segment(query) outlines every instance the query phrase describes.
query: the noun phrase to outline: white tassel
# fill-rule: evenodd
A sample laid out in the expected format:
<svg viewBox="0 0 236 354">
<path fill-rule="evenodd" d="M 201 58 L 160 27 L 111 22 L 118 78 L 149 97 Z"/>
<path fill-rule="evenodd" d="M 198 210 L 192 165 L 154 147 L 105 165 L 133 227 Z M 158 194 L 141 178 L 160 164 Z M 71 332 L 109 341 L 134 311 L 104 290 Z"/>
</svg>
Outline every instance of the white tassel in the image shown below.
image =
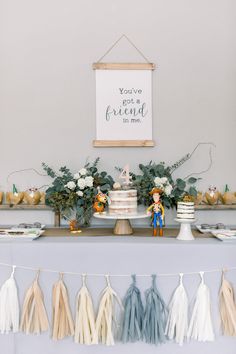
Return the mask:
<svg viewBox="0 0 236 354">
<path fill-rule="evenodd" d="M 211 315 L 210 293 L 209 289 L 204 282 L 204 272 L 200 272 L 201 280 L 197 293 L 190 323 L 187 336 L 189 340 L 191 338 L 196 340 L 205 342 L 206 341 L 214 341 L 214 336 Z"/>
<path fill-rule="evenodd" d="M 1 333 L 7 333 L 11 331 L 18 332 L 19 328 L 19 310 L 18 293 L 16 283 L 14 278 L 15 266 L 13 266 L 12 272 L 10 277 L 2 286 L 0 292 L 0 329 Z"/>
<path fill-rule="evenodd" d="M 82 286 L 77 296 L 76 301 L 76 310 L 75 329 L 74 342 L 82 344 L 91 345 L 92 341 L 95 331 L 95 319 L 92 299 L 90 294 L 86 286 L 86 275 L 82 275 Z"/>
<path fill-rule="evenodd" d="M 182 345 L 187 335 L 188 325 L 188 299 L 187 294 L 185 288 L 183 284 L 183 273 L 180 273 L 180 280 L 179 285 L 176 289 L 170 302 L 169 307 L 169 313 L 166 326 L 165 333 L 172 341 L 174 338 L 177 344 Z"/>
<path fill-rule="evenodd" d="M 113 323 L 116 323 L 115 316 L 115 300 L 119 305 L 123 309 L 122 303 L 115 291 L 111 287 L 108 274 L 106 275 L 107 287 L 103 290 L 100 301 L 98 313 L 96 321 L 95 330 L 93 341 L 93 344 L 98 344 L 99 340 L 104 344 L 108 345 L 114 345 L 113 327 Z"/>
</svg>

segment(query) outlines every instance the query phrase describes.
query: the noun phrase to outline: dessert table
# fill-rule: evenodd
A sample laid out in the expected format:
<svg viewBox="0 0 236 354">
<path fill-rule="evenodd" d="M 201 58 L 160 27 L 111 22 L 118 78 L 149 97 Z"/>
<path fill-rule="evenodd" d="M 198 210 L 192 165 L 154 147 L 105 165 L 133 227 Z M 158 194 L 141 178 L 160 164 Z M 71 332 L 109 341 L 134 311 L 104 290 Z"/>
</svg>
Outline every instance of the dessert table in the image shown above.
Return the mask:
<svg viewBox="0 0 236 354">
<path fill-rule="evenodd" d="M 193 242 L 178 241 L 174 238 L 178 233 L 177 229 L 165 229 L 165 237 L 151 237 L 152 230 L 142 228 L 134 230 L 133 236 L 112 236 L 112 229 L 97 228 L 82 230 L 82 234 L 70 236 L 69 230 L 61 229 L 50 229 L 46 231 L 45 235 L 34 241 L 17 240 L 9 241 L 1 241 L 0 250 L 0 262 L 39 268 L 48 268 L 57 270 L 84 273 L 119 274 L 139 274 L 192 272 L 204 270 L 218 269 L 236 266 L 236 243 L 227 243 L 221 242 L 209 235 L 203 236 L 197 231 L 193 231 L 195 238 Z M 132 344 L 126 344 L 118 343 L 112 348 L 100 345 L 87 347 L 75 344 L 71 337 L 56 343 L 50 339 L 50 333 L 45 333 L 39 336 L 27 335 L 21 333 L 4 335 L 0 335 L 0 341 L 1 353 L 14 354 L 38 354 L 45 353 L 50 354 L 75 353 L 80 352 L 84 354 L 91 353 L 101 354 L 106 353 L 125 354 L 130 352 L 152 354 L 156 353 L 165 354 L 179 353 L 188 354 L 196 354 L 200 352 L 206 354 L 218 353 L 235 354 L 236 339 L 221 336 L 218 309 L 218 299 L 217 295 L 220 283 L 221 273 L 205 273 L 205 280 L 211 291 L 213 320 L 216 336 L 215 342 L 209 343 L 189 342 L 180 347 L 176 344 L 169 342 L 157 348 L 141 342 Z M 45 297 L 45 304 L 51 321 L 51 296 L 52 286 L 58 279 L 58 274 L 42 272 L 39 281 Z M 19 294 L 21 306 L 23 301 L 25 290 L 29 287 L 35 276 L 35 271 L 16 268 L 15 277 L 19 287 Z M 175 288 L 178 284 L 178 275 L 157 277 L 157 283 L 163 298 L 169 300 Z M 94 300 L 94 305 L 96 310 L 99 296 L 106 284 L 104 277 L 88 276 L 87 283 Z M 81 285 L 80 275 L 64 275 L 64 280 L 69 291 L 71 307 L 74 314 L 75 297 Z M 184 276 L 184 283 L 188 293 L 191 304 L 192 303 L 200 280 L 197 274 Z M 130 277 L 111 277 L 111 284 L 118 294 L 123 297 L 131 281 Z M 137 286 L 144 292 L 151 284 L 151 277 L 137 277 Z M 11 270 L 7 267 L 0 266 L 0 280 L 1 284 L 8 278 Z M 228 277 L 236 287 L 236 271 L 230 271 Z"/>
</svg>

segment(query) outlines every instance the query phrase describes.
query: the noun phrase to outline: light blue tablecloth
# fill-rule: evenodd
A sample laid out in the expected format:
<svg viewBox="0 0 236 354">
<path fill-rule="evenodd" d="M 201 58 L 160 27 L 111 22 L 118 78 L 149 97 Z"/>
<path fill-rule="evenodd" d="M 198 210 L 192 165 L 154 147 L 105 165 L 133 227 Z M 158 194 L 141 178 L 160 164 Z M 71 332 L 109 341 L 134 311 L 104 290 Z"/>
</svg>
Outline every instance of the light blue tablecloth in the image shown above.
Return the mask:
<svg viewBox="0 0 236 354">
<path fill-rule="evenodd" d="M 213 239 L 198 239 L 193 242 L 183 242 L 168 238 L 113 237 L 65 237 L 42 238 L 37 241 L 28 242 L 24 241 L 11 242 L 1 241 L 0 246 L 0 262 L 4 262 L 33 267 L 50 268 L 62 271 L 72 271 L 84 273 L 129 274 L 135 273 L 141 274 L 186 272 L 197 271 L 236 266 L 236 243 L 227 244 Z M 220 324 L 218 310 L 218 293 L 221 273 L 210 273 L 205 275 L 205 279 L 211 290 L 213 317 L 216 335 L 216 341 L 212 343 L 206 343 L 190 342 L 182 347 L 170 342 L 157 348 L 154 346 L 143 343 L 129 344 L 124 345 L 119 343 L 114 347 L 95 346 L 87 347 L 74 344 L 71 338 L 56 342 L 51 341 L 49 333 L 38 336 L 19 334 L 0 335 L 0 354 L 52 354 L 97 353 L 130 354 L 131 350 L 137 354 L 153 354 L 157 352 L 161 354 L 200 354 L 236 354 L 236 339 L 223 337 L 220 333 Z M 47 273 L 40 273 L 40 283 L 44 293 L 47 310 L 51 320 L 51 292 L 53 283 L 58 279 L 57 274 Z M 19 293 L 21 305 L 26 290 L 33 280 L 35 273 L 29 270 L 16 269 L 16 279 L 19 286 Z M 157 277 L 159 288 L 164 298 L 168 302 L 174 289 L 178 283 L 178 276 Z M 71 305 L 74 314 L 75 296 L 81 285 L 81 277 L 74 275 L 65 275 L 65 282 L 69 290 Z M 87 282 L 97 308 L 98 299 L 101 291 L 105 285 L 105 279 L 96 277 L 89 277 Z M 199 283 L 199 275 L 185 275 L 184 280 L 191 304 L 192 303 Z M 111 284 L 122 298 L 131 281 L 130 277 L 111 277 Z M 143 291 L 150 286 L 152 280 L 148 277 L 140 277 L 137 284 Z M 0 284 L 10 275 L 10 269 L 6 267 L 0 267 Z M 228 277 L 236 287 L 236 271 L 228 272 Z"/>
</svg>

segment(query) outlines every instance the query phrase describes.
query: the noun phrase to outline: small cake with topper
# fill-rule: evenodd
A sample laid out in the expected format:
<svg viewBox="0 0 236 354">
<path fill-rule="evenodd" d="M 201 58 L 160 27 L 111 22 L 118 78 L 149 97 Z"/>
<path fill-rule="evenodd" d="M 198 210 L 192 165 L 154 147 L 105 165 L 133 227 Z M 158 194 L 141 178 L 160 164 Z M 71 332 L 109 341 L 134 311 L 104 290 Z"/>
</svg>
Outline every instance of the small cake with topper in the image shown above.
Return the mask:
<svg viewBox="0 0 236 354">
<path fill-rule="evenodd" d="M 193 241 L 194 237 L 191 230 L 191 224 L 195 223 L 196 219 L 195 218 L 194 197 L 188 194 L 185 194 L 182 198 L 182 200 L 177 203 L 177 218 L 174 220 L 181 224 L 180 225 L 180 229 L 179 233 L 177 237 L 177 240 L 186 241 Z"/>
<path fill-rule="evenodd" d="M 177 203 L 177 218 L 180 219 L 190 219 L 190 220 L 195 218 L 195 214 L 194 199 L 193 197 L 189 195 L 185 195 L 182 200 Z"/>
</svg>

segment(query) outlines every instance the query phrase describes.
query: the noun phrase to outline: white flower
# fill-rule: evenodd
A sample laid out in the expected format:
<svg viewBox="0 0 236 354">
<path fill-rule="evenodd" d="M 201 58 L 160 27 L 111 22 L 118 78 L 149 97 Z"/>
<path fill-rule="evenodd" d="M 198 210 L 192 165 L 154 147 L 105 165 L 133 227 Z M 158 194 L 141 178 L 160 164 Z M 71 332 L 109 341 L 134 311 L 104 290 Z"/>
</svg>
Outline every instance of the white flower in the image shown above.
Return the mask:
<svg viewBox="0 0 236 354">
<path fill-rule="evenodd" d="M 115 189 L 116 190 L 121 188 L 121 184 L 119 182 L 115 182 L 113 185 L 113 189 Z"/>
<path fill-rule="evenodd" d="M 78 180 L 80 178 L 80 174 L 79 173 L 75 173 L 73 177 L 74 177 L 74 179 Z"/>
<path fill-rule="evenodd" d="M 86 183 L 84 178 L 79 178 L 77 182 L 78 187 L 82 190 L 86 187 Z"/>
<path fill-rule="evenodd" d="M 166 177 L 162 177 L 161 179 L 161 183 L 165 184 L 166 183 L 168 182 L 168 178 Z"/>
<path fill-rule="evenodd" d="M 169 196 L 171 194 L 172 190 L 172 186 L 169 184 L 165 187 L 164 191 L 167 196 Z"/>
<path fill-rule="evenodd" d="M 87 171 L 87 169 L 86 168 L 82 168 L 81 170 L 80 168 L 79 174 L 82 176 L 86 175 Z"/>
<path fill-rule="evenodd" d="M 76 194 L 81 197 L 83 196 L 83 192 L 81 191 L 77 191 Z"/>
<path fill-rule="evenodd" d="M 71 190 L 74 190 L 76 187 L 76 185 L 74 181 L 70 181 L 64 186 Z"/>
<path fill-rule="evenodd" d="M 93 185 L 94 178 L 92 176 L 89 176 L 85 177 L 85 182 L 87 187 L 92 187 Z"/>
<path fill-rule="evenodd" d="M 158 184 L 158 186 L 162 184 L 162 181 L 160 177 L 155 177 L 154 182 L 157 187 Z"/>
</svg>

